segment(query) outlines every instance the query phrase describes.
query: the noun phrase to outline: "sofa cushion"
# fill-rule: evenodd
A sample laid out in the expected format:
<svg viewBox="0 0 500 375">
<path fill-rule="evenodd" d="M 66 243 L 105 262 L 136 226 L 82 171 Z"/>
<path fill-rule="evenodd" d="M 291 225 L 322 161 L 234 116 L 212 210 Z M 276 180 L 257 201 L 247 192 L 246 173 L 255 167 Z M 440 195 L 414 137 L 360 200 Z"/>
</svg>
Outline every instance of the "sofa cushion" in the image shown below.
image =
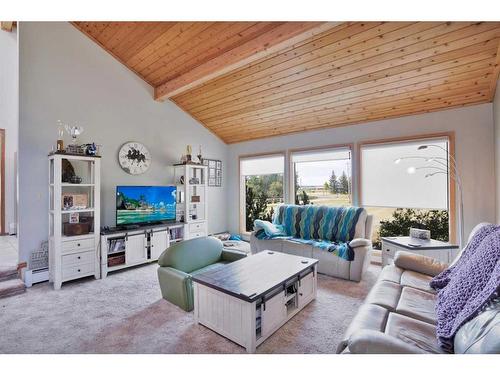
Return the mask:
<svg viewBox="0 0 500 375">
<path fill-rule="evenodd" d="M 424 274 L 412 271 L 406 270 L 402 273 L 400 283 L 404 286 L 408 286 L 417 289 L 422 290 L 429 293 L 435 294 L 437 292 L 432 288 L 430 286 L 430 282 L 432 277 Z"/>
<path fill-rule="evenodd" d="M 281 252 L 288 254 L 311 258 L 313 256 L 312 251 L 313 253 L 313 246 L 309 244 L 302 243 L 289 240 L 283 240 Z"/>
<path fill-rule="evenodd" d="M 425 274 L 433 277 L 437 275 L 446 269 L 448 265 L 437 260 L 433 258 L 405 251 L 398 251 L 394 258 L 394 264 L 397 266 L 406 270 L 410 270 Z"/>
<path fill-rule="evenodd" d="M 401 294 L 401 285 L 391 282 L 382 280 L 375 284 L 369 293 L 365 301 L 367 303 L 375 304 L 385 308 L 391 311 L 395 311 L 398 304 L 399 298 Z"/>
<path fill-rule="evenodd" d="M 454 339 L 454 352 L 460 354 L 500 354 L 500 297 L 487 306 L 483 312 L 470 321 L 464 324 L 457 332 Z"/>
<path fill-rule="evenodd" d="M 403 271 L 404 270 L 398 267 L 393 264 L 384 267 L 381 272 L 377 280 L 381 280 L 390 281 L 395 283 L 400 284 L 401 278 Z"/>
<path fill-rule="evenodd" d="M 350 280 L 350 272 L 351 262 L 341 258 L 327 251 L 314 247 L 312 247 L 312 258 L 319 260 L 318 267 L 318 272 L 324 274 L 342 278 Z"/>
<path fill-rule="evenodd" d="M 423 350 L 430 353 L 442 353 L 442 351 L 439 347 L 436 338 L 436 333 L 435 326 L 431 324 L 402 315 L 395 313 L 389 313 L 385 333 L 402 341 L 409 344 L 414 345 Z"/>
<path fill-rule="evenodd" d="M 337 348 L 337 353 L 343 352 L 348 345 L 348 341 L 352 334 L 360 330 L 366 329 L 373 330 L 380 332 L 383 332 L 386 324 L 389 311 L 381 306 L 370 304 L 363 304 L 359 309 L 344 335 L 344 339 Z"/>
<path fill-rule="evenodd" d="M 430 293 L 409 287 L 403 287 L 403 288 L 396 310 L 397 313 L 411 317 L 432 324 L 436 324 L 436 317 L 434 309 L 436 297 L 435 295 Z"/>
</svg>

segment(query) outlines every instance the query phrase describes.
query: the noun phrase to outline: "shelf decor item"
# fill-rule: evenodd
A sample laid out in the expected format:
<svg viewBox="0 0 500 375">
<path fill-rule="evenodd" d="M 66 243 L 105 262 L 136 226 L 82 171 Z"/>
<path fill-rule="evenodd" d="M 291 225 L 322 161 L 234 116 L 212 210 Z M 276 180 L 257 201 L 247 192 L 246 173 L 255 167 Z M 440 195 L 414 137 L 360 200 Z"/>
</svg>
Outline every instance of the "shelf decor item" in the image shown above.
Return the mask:
<svg viewBox="0 0 500 375">
<path fill-rule="evenodd" d="M 204 163 L 203 162 L 202 151 L 201 144 L 199 147 L 199 151 L 197 156 L 200 164 Z"/>
<path fill-rule="evenodd" d="M 57 121 L 58 125 L 58 133 L 57 146 L 56 148 L 57 152 L 61 152 L 64 151 L 64 143 L 63 139 L 64 135 L 64 127 L 60 119 Z"/>
<path fill-rule="evenodd" d="M 64 225 L 63 232 L 65 236 L 73 236 L 86 235 L 90 233 L 90 223 L 88 222 L 84 222 L 80 223 L 64 223 Z"/>
<path fill-rule="evenodd" d="M 88 208 L 88 198 L 87 194 L 64 193 L 62 195 L 62 202 L 63 210 L 69 210 L 84 209 Z"/>
<path fill-rule="evenodd" d="M 72 139 L 72 143 L 66 147 L 66 152 L 68 153 L 80 155 L 84 155 L 85 153 L 83 149 L 78 144 L 77 140 L 78 136 L 82 134 L 84 130 L 85 129 L 81 126 L 75 125 L 69 126 L 71 125 L 66 124 L 65 127 L 66 132 L 70 135 Z"/>
<path fill-rule="evenodd" d="M 430 230 L 427 230 L 415 228 L 410 228 L 410 237 L 413 238 L 424 240 L 430 240 L 431 238 L 431 234 Z"/>
</svg>

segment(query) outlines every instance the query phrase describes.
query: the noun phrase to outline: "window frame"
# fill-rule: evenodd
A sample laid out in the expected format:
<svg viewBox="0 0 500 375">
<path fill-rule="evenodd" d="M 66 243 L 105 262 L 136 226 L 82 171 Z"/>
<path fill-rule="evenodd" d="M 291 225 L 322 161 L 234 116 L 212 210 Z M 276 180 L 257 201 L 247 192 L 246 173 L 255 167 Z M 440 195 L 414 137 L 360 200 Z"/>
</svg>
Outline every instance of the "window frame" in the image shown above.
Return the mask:
<svg viewBox="0 0 500 375">
<path fill-rule="evenodd" d="M 363 207 L 362 180 L 362 150 L 363 146 L 390 144 L 422 141 L 423 142 L 430 140 L 443 139 L 447 139 L 449 148 L 448 152 L 451 156 L 451 158 L 456 159 L 455 152 L 455 132 L 449 132 L 426 134 L 389 138 L 378 139 L 363 141 L 357 143 L 357 197 L 358 206 Z M 451 174 L 448 172 L 448 196 L 449 218 L 449 241 L 453 243 L 456 242 L 457 237 L 456 198 L 456 183 L 450 178 Z"/>
<path fill-rule="evenodd" d="M 303 148 L 299 148 L 289 149 L 287 153 L 288 163 L 287 161 L 288 172 L 288 176 L 287 185 L 286 189 L 288 193 L 288 199 L 285 201 L 289 204 L 295 204 L 294 177 L 295 172 L 292 157 L 294 153 L 301 153 L 326 151 L 330 150 L 341 149 L 345 149 L 349 150 L 351 157 L 351 164 L 350 168 L 351 180 L 351 197 L 352 205 L 356 204 L 355 203 L 355 173 L 354 166 L 355 162 L 354 151 L 354 143 L 346 143 L 342 144 L 325 145 Z"/>
<path fill-rule="evenodd" d="M 284 164 L 283 165 L 283 196 L 284 202 L 287 202 L 287 173 L 287 151 L 280 151 L 270 152 L 250 154 L 240 155 L 238 159 L 238 173 L 239 195 L 239 227 L 240 233 L 244 236 L 248 236 L 252 233 L 246 231 L 246 226 L 245 219 L 246 215 L 245 194 L 246 194 L 245 189 L 244 177 L 241 172 L 241 164 L 243 160 L 249 159 L 253 159 L 277 156 L 282 156 Z"/>
</svg>

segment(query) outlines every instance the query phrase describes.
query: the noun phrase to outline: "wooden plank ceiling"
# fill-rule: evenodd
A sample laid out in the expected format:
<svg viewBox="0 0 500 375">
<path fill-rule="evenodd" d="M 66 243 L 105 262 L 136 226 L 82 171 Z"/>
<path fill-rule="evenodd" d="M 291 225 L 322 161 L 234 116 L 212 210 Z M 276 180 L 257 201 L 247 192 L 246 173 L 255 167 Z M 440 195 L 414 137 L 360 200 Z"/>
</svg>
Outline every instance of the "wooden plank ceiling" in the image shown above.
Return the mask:
<svg viewBox="0 0 500 375">
<path fill-rule="evenodd" d="M 72 23 L 153 86 L 157 100 L 169 98 L 227 143 L 232 143 L 280 135 L 403 116 L 492 101 L 500 69 L 500 22 L 350 22 L 346 23 L 220 22 L 193 22 L 187 23 L 149 22 L 76 22 Z"/>
</svg>

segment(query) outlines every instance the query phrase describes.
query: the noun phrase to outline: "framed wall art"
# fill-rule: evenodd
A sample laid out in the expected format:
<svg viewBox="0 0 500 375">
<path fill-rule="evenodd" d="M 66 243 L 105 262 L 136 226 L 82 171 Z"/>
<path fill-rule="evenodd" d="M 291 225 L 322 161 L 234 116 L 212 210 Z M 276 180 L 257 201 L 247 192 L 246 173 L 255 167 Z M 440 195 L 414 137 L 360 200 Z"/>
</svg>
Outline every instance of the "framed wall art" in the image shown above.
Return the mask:
<svg viewBox="0 0 500 375">
<path fill-rule="evenodd" d="M 208 159 L 203 159 L 203 165 L 206 165 L 208 168 L 208 186 L 222 187 L 222 163 L 220 160 Z"/>
</svg>

